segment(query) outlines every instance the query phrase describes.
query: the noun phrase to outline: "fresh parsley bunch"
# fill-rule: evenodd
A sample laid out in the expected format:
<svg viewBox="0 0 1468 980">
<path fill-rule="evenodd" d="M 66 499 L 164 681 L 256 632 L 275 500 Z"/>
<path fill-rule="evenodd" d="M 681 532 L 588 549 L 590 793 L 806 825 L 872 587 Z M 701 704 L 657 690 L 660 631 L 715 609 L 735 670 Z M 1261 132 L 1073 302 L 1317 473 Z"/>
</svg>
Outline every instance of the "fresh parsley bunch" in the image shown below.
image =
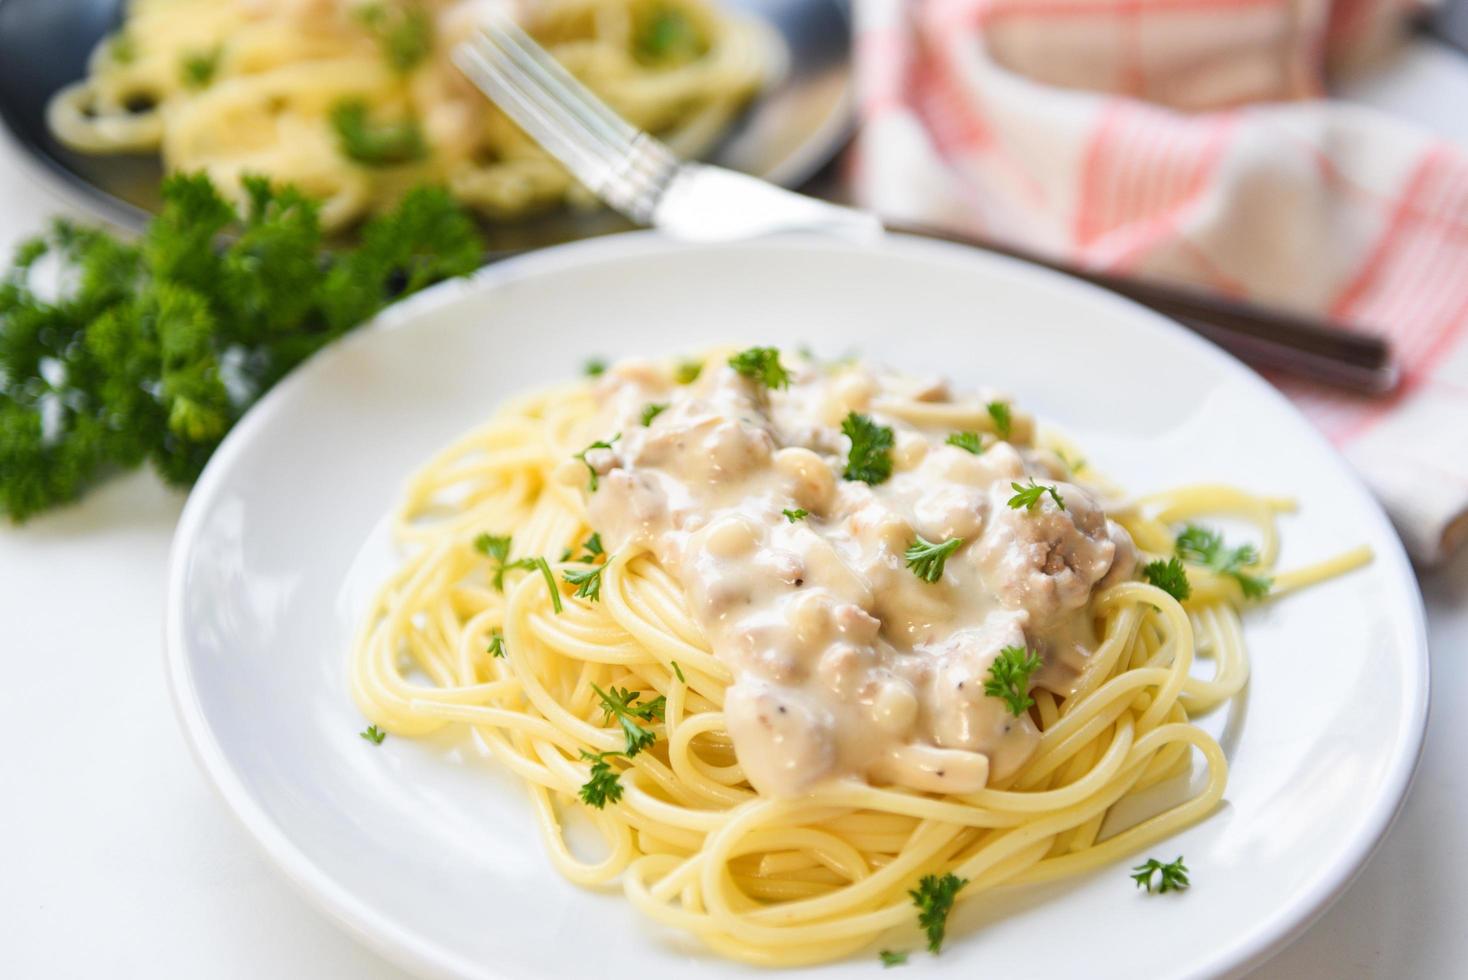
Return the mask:
<svg viewBox="0 0 1468 980">
<path fill-rule="evenodd" d="M 105 232 L 58 221 L 48 234 L 23 244 L 0 282 L 0 513 L 18 521 L 77 498 L 106 476 L 150 462 L 165 480 L 180 487 L 190 485 L 229 429 L 255 400 L 307 357 L 396 299 L 444 278 L 467 273 L 479 266 L 484 248 L 472 223 L 444 190 L 425 188 L 410 192 L 397 209 L 364 225 L 356 248 L 327 251 L 315 203 L 291 188 L 272 188 L 265 179 L 245 179 L 246 204 L 238 211 L 202 175 L 169 177 L 163 186 L 164 207 L 138 242 L 124 241 Z M 55 273 L 56 289 L 43 287 Z"/>
</svg>

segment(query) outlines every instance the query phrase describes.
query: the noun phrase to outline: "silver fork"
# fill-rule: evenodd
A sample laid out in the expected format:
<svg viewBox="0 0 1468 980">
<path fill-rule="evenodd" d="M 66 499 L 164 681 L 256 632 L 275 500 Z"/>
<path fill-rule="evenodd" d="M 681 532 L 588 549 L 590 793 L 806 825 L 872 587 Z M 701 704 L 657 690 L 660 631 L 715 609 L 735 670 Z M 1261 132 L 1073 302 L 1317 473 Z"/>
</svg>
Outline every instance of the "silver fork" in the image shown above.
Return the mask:
<svg viewBox="0 0 1468 980">
<path fill-rule="evenodd" d="M 782 231 L 807 230 L 868 240 L 882 236 L 884 228 L 875 216 L 802 196 L 728 169 L 680 160 L 665 144 L 629 124 L 560 65 L 507 16 L 492 16 L 451 54 L 456 65 L 512 119 L 605 203 L 639 224 L 650 225 L 676 237 L 696 241 L 729 241 Z"/>
<path fill-rule="evenodd" d="M 782 231 L 815 231 L 872 242 L 885 233 L 876 216 L 801 196 L 731 170 L 679 160 L 664 144 L 629 124 L 572 76 L 510 19 L 500 14 L 452 52 L 456 65 L 533 138 L 606 203 L 635 221 L 687 240 L 715 242 L 741 239 Z M 1398 372 L 1389 347 L 1382 340 L 1327 322 L 1167 285 L 1069 266 L 992 241 L 960 238 L 927 227 L 897 225 L 894 230 L 955 241 L 1053 268 L 1133 299 L 1206 336 L 1249 363 L 1365 393 L 1380 394 L 1396 386 Z"/>
</svg>

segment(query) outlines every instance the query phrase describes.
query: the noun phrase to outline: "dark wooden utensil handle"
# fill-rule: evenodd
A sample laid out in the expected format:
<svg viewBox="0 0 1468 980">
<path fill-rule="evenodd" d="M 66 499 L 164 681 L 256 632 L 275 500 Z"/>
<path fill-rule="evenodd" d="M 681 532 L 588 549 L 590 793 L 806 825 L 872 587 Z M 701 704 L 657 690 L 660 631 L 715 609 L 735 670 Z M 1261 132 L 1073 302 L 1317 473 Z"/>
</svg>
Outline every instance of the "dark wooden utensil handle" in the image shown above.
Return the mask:
<svg viewBox="0 0 1468 980">
<path fill-rule="evenodd" d="M 921 225 L 888 222 L 888 230 L 954 242 L 1013 257 L 1071 275 L 1127 297 L 1183 324 L 1254 366 L 1366 394 L 1385 395 L 1396 389 L 1398 373 L 1388 342 L 1338 323 L 1221 297 L 1194 290 L 1080 269 L 1014 248 Z"/>
</svg>

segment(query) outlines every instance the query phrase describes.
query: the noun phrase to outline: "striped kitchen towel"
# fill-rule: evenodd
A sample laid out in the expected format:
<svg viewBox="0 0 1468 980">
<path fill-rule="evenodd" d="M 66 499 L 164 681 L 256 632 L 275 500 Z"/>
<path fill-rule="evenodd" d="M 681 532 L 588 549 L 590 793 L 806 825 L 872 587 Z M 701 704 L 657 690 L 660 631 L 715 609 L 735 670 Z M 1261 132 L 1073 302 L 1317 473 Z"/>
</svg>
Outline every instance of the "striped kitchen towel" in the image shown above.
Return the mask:
<svg viewBox="0 0 1468 980">
<path fill-rule="evenodd" d="M 1225 294 L 1338 318 L 1391 338 L 1405 381 L 1393 399 L 1369 400 L 1285 380 L 1280 385 L 1347 455 L 1382 500 L 1418 561 L 1435 563 L 1468 535 L 1468 154 L 1414 127 L 1325 97 L 1324 74 L 1392 41 L 1406 9 L 1399 0 L 857 0 L 857 64 L 863 124 L 853 174 L 858 199 L 884 216 L 987 236 L 1099 269 L 1202 285 Z"/>
</svg>

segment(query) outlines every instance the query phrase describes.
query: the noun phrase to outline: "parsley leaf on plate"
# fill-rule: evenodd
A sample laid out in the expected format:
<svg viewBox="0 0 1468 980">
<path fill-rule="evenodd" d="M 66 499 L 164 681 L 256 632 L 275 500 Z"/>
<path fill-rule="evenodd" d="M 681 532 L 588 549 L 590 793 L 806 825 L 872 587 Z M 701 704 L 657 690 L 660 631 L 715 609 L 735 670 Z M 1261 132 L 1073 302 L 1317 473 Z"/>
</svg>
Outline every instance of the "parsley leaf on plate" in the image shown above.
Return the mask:
<svg viewBox="0 0 1468 980">
<path fill-rule="evenodd" d="M 1174 862 L 1164 864 L 1153 857 L 1135 868 L 1131 877 L 1139 887 L 1144 887 L 1149 894 L 1154 893 L 1161 894 L 1169 892 L 1186 890 L 1190 885 L 1187 869 L 1180 855 Z"/>
</svg>

